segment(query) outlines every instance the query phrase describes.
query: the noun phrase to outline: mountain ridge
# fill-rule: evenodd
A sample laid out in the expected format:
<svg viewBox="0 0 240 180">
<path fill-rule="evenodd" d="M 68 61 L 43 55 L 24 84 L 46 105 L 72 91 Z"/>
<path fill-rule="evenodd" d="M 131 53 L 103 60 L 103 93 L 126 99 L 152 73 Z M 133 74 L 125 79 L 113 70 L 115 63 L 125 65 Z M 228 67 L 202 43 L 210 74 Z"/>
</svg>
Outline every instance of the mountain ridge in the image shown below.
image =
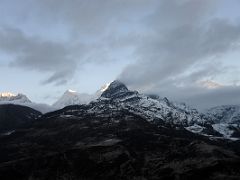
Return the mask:
<svg viewBox="0 0 240 180">
<path fill-rule="evenodd" d="M 226 122 L 220 118 L 221 114 L 215 114 L 210 110 L 206 113 L 200 113 L 195 109 L 188 106 L 184 103 L 178 103 L 170 101 L 167 97 L 162 98 L 156 95 L 148 95 L 142 94 L 137 91 L 133 91 L 129 90 L 125 84 L 118 80 L 116 80 L 109 83 L 104 86 L 94 94 L 91 95 L 77 92 L 72 90 L 67 90 L 63 95 L 54 105 L 50 107 L 43 105 L 39 109 L 39 104 L 29 103 L 15 103 L 18 104 L 28 106 L 37 110 L 46 108 L 40 111 L 44 113 L 57 110 L 68 106 L 75 105 L 88 105 L 95 106 L 104 107 L 104 103 L 108 104 L 112 106 L 112 108 L 120 108 L 133 113 L 137 115 L 141 116 L 153 122 L 158 123 L 167 123 L 172 126 L 180 126 L 191 132 L 211 137 L 212 136 L 220 138 L 226 138 L 234 140 L 240 136 L 240 130 L 239 126 L 240 122 L 240 114 L 234 119 L 238 121 L 234 123 Z M 100 109 L 95 107 L 92 111 L 103 111 Z M 10 103 L 15 101 L 7 101 Z M 217 116 L 218 122 L 216 119 Z"/>
<path fill-rule="evenodd" d="M 16 95 L 12 93 L 8 92 L 6 93 L 0 93 L 0 105 L 7 104 L 12 104 L 24 106 L 29 107 L 36 110 L 41 112 L 42 113 L 47 113 L 47 112 L 56 110 L 57 109 L 47 104 L 39 103 L 32 102 L 27 96 L 21 93 L 19 93 Z"/>
</svg>

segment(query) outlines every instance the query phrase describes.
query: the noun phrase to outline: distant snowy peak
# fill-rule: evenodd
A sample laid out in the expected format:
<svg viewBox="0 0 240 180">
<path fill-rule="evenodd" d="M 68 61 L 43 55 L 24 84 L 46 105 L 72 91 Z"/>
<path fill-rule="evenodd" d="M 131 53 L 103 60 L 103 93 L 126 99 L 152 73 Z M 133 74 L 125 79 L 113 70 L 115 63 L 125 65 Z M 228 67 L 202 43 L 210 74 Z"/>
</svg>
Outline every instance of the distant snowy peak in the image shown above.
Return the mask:
<svg viewBox="0 0 240 180">
<path fill-rule="evenodd" d="M 44 113 L 56 110 L 56 108 L 54 108 L 46 104 L 43 104 L 35 103 L 29 100 L 29 98 L 25 95 L 20 93 L 16 95 L 12 93 L 8 92 L 6 93 L 0 93 L 0 104 L 13 104 L 25 106 L 29 107 L 38 111 L 42 113 Z"/>
<path fill-rule="evenodd" d="M 71 90 L 67 90 L 60 98 L 60 99 L 53 104 L 53 107 L 58 108 L 62 108 L 70 105 L 87 104 L 91 101 L 95 99 L 94 98 L 93 95 L 91 95 L 84 93 L 79 93 L 75 91 Z"/>
<path fill-rule="evenodd" d="M 106 96 L 110 96 L 110 94 L 111 94 L 117 91 L 117 92 L 125 90 L 128 90 L 124 84 L 118 81 L 114 81 L 110 83 L 108 83 L 106 84 L 99 89 L 96 93 L 92 94 L 82 93 L 78 93 L 77 91 L 71 90 L 70 89 L 64 92 L 64 93 L 60 98 L 59 100 L 55 102 L 52 106 L 59 109 L 70 105 L 74 105 L 87 104 L 97 99 L 103 95 L 104 93 Z"/>
<path fill-rule="evenodd" d="M 20 93 L 16 95 L 12 93 L 8 92 L 3 92 L 5 93 L 0 93 L 0 103 L 5 103 L 9 102 L 10 103 L 31 103 L 31 102 L 27 97 L 26 95 L 22 94 L 20 94 Z"/>
<path fill-rule="evenodd" d="M 12 97 L 17 96 L 15 94 L 8 92 L 2 92 L 4 93 L 0 93 L 0 98 L 7 97 Z"/>
</svg>

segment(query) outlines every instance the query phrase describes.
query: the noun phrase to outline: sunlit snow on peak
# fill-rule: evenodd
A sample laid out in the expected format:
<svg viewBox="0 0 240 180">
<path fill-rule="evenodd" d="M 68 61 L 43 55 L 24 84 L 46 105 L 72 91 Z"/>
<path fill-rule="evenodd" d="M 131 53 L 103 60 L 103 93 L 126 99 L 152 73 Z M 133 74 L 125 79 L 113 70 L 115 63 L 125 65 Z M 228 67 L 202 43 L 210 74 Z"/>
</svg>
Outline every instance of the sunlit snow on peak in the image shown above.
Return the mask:
<svg viewBox="0 0 240 180">
<path fill-rule="evenodd" d="M 73 91 L 75 90 L 68 89 L 67 92 L 74 93 L 78 92 L 77 91 Z"/>
<path fill-rule="evenodd" d="M 111 83 L 112 82 L 106 84 L 99 90 L 102 92 L 106 91 Z"/>
<path fill-rule="evenodd" d="M 4 93 L 0 93 L 0 97 L 12 97 L 17 96 L 15 94 L 8 92 L 2 92 Z"/>
</svg>

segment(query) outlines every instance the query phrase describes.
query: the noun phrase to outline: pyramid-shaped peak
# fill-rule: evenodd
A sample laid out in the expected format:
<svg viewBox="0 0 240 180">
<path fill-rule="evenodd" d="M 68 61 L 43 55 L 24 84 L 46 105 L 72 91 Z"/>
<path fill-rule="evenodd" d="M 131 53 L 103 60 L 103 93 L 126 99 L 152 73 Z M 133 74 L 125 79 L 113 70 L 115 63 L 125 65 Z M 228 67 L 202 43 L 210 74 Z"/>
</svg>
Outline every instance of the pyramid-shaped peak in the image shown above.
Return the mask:
<svg viewBox="0 0 240 180">
<path fill-rule="evenodd" d="M 111 82 L 102 94 L 101 96 L 104 97 L 109 98 L 115 96 L 115 95 L 120 93 L 127 92 L 129 91 L 125 84 L 118 80 L 114 80 L 116 81 Z"/>
<path fill-rule="evenodd" d="M 108 87 L 108 89 L 109 89 L 113 88 L 111 89 L 120 88 L 127 90 L 128 90 L 128 89 L 125 84 L 118 80 L 116 80 L 111 83 L 110 84 Z"/>
</svg>

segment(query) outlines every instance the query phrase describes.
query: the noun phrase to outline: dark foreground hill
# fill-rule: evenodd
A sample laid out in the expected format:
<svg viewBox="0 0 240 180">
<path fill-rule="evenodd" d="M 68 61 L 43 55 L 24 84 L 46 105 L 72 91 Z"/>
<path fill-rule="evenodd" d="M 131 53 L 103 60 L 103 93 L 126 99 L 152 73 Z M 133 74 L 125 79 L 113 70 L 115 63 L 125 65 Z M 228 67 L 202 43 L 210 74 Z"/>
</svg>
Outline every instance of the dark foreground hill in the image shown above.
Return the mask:
<svg viewBox="0 0 240 180">
<path fill-rule="evenodd" d="M 120 108 L 114 107 L 114 104 L 104 102 L 103 104 L 95 103 L 91 103 L 90 105 L 70 106 L 58 111 L 44 115 L 36 121 L 31 121 L 28 126 L 15 129 L 15 133 L 0 136 L 0 179 L 6 180 L 10 179 L 27 180 L 90 180 L 94 179 L 99 180 L 120 180 L 131 179 L 141 180 L 176 179 L 180 180 L 205 179 L 217 180 L 234 179 L 240 179 L 240 144 L 238 141 L 220 140 L 211 140 L 207 137 L 201 136 L 187 131 L 183 128 L 170 126 L 168 124 L 152 122 L 145 118 Z"/>
<path fill-rule="evenodd" d="M 4 105 L 0 105 L 0 134 L 2 133 L 6 133 L 8 134 L 15 129 L 24 127 L 27 125 L 28 125 L 36 119 L 41 115 L 41 113 L 35 110 L 28 107 L 18 105 L 8 104 L 2 104 Z"/>
</svg>

